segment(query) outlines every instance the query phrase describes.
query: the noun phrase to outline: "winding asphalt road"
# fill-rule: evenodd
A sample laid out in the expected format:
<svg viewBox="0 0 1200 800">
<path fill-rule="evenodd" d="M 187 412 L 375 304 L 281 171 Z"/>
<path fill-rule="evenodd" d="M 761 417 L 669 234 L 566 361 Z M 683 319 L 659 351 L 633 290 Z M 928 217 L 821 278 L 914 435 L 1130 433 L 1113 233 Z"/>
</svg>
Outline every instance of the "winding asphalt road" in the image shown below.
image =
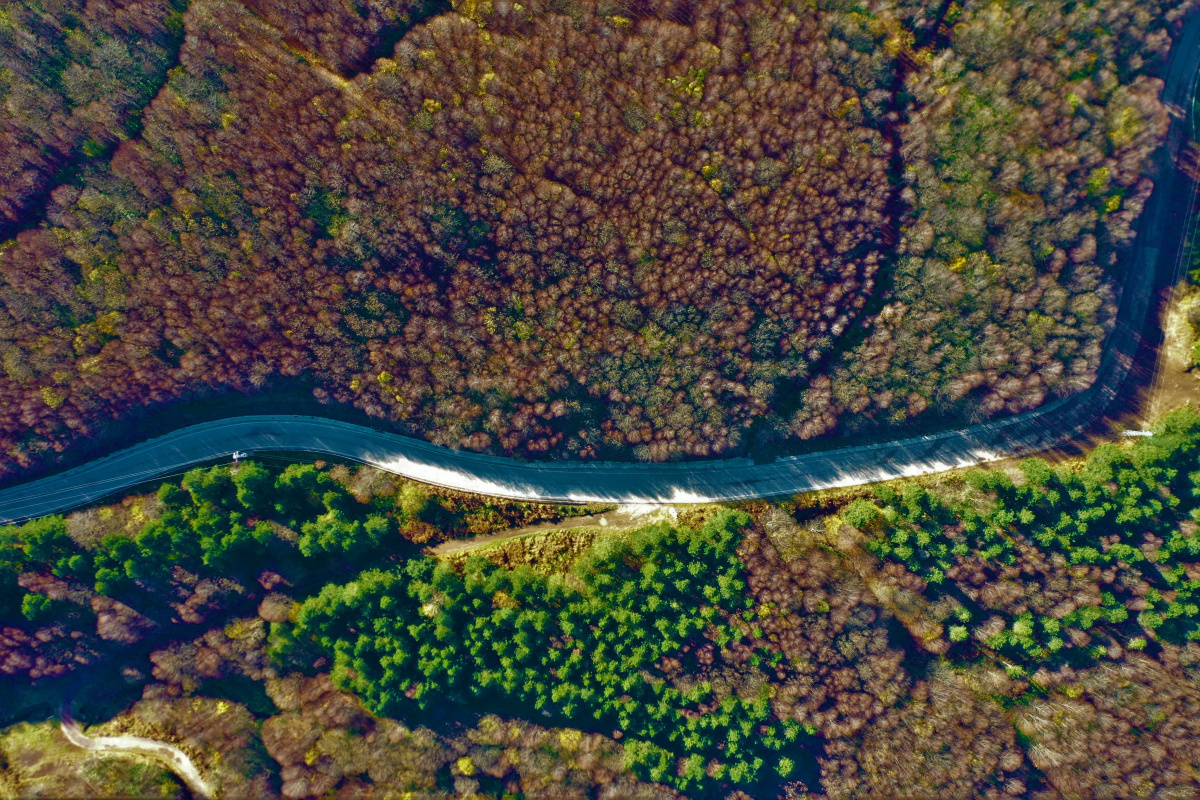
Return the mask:
<svg viewBox="0 0 1200 800">
<path fill-rule="evenodd" d="M 1141 218 L 1136 240 L 1126 263 L 1127 277 L 1114 329 L 1108 339 L 1097 382 L 1089 389 L 1031 412 L 959 430 L 884 443 L 854 446 L 785 458 L 758 465 L 746 459 L 666 464 L 527 462 L 450 450 L 414 439 L 333 420 L 298 416 L 247 416 L 186 427 L 62 473 L 0 491 L 0 523 L 12 523 L 89 504 L 150 479 L 230 456 L 234 452 L 306 452 L 357 461 L 400 475 L 444 487 L 521 500 L 564 502 L 674 503 L 742 500 L 918 475 L 1043 450 L 1065 440 L 1100 417 L 1122 389 L 1139 348 L 1141 332 L 1158 286 L 1175 284 L 1181 264 L 1174 245 L 1160 249 L 1160 242 L 1183 238 L 1191 210 L 1192 185 L 1174 168 L 1174 159 L 1190 134 L 1192 101 L 1200 59 L 1200 14 L 1194 14 L 1173 45 L 1162 100 L 1178 111 L 1165 144 L 1156 155 L 1158 182 Z"/>
</svg>

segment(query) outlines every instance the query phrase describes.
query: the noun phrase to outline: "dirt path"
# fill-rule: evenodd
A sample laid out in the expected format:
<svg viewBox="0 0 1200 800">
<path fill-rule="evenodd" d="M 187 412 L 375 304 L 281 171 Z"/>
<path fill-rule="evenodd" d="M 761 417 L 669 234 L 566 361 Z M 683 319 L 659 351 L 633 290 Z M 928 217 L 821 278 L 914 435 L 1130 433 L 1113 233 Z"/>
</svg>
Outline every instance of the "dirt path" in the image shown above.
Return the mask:
<svg viewBox="0 0 1200 800">
<path fill-rule="evenodd" d="M 647 525 L 659 521 L 672 521 L 678 516 L 674 506 L 630 504 L 620 506 L 611 512 L 568 518 L 558 522 L 548 522 L 477 537 L 447 541 L 426 550 L 431 555 L 442 556 L 487 546 L 502 541 L 539 533 L 589 527 L 603 527 L 620 530 Z"/>
<path fill-rule="evenodd" d="M 70 714 L 69 708 L 64 705 L 60 712 L 61 730 L 70 743 L 82 749 L 94 752 L 108 752 L 146 755 L 164 764 L 182 780 L 193 794 L 206 800 L 211 800 L 216 794 L 202 778 L 189 757 L 181 750 L 171 745 L 153 740 L 129 735 L 93 737 L 87 736 Z"/>
<path fill-rule="evenodd" d="M 1186 287 L 1176 287 L 1162 315 L 1163 341 L 1158 353 L 1154 383 L 1151 388 L 1144 406 L 1143 416 L 1146 421 L 1153 421 L 1165 413 L 1188 403 L 1196 403 L 1200 398 L 1200 374 L 1190 371 L 1193 337 L 1188 315 L 1200 302 L 1200 294 L 1186 295 Z"/>
</svg>

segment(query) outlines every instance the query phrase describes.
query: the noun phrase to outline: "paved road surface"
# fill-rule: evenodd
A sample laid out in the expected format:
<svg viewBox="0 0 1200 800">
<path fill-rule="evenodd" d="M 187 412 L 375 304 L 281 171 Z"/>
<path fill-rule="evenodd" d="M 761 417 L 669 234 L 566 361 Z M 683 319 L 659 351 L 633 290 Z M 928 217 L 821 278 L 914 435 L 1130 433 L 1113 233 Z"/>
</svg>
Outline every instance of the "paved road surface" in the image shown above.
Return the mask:
<svg viewBox="0 0 1200 800">
<path fill-rule="evenodd" d="M 1163 91 L 1164 102 L 1186 112 L 1174 118 L 1166 145 L 1157 153 L 1158 182 L 1140 220 L 1138 236 L 1126 262 L 1128 273 L 1114 331 L 1110 334 L 1096 384 L 1087 390 L 1025 414 L 960 430 L 886 443 L 847 447 L 755 464 L 744 458 L 680 464 L 532 463 L 456 451 L 339 421 L 297 416 L 254 416 L 228 419 L 184 428 L 62 473 L 0 491 L 0 522 L 15 522 L 92 503 L 148 479 L 245 450 L 250 452 L 301 451 L 358 461 L 394 473 L 444 487 L 507 498 L 561 502 L 666 503 L 741 500 L 918 475 L 1041 450 L 1063 441 L 1102 415 L 1125 383 L 1156 288 L 1177 281 L 1179 266 L 1171 255 L 1186 226 L 1187 204 L 1175 204 L 1176 189 L 1190 190 L 1172 163 L 1191 130 L 1190 112 L 1200 54 L 1200 15 L 1194 15 L 1174 44 Z M 1162 241 L 1168 254 L 1159 262 Z"/>
</svg>

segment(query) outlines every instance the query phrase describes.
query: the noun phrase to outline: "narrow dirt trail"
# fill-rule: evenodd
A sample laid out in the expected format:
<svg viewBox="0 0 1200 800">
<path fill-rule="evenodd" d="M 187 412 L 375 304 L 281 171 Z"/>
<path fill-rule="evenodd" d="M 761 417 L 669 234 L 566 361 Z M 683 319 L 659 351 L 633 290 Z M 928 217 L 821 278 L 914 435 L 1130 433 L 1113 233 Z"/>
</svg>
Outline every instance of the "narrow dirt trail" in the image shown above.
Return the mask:
<svg viewBox="0 0 1200 800">
<path fill-rule="evenodd" d="M 171 745 L 146 738 L 128 735 L 92 737 L 87 736 L 70 714 L 69 708 L 64 705 L 60 711 L 61 729 L 64 735 L 71 744 L 88 751 L 147 755 L 164 764 L 182 780 L 193 794 L 206 800 L 212 800 L 216 793 L 203 779 L 189 757 L 181 750 Z"/>
</svg>

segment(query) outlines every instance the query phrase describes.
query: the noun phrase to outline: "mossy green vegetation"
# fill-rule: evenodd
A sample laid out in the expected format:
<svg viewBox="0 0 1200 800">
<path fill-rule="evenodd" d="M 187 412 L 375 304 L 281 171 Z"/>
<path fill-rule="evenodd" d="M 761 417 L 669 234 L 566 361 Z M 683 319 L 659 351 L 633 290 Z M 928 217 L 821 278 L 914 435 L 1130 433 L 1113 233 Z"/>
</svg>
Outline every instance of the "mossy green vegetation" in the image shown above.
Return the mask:
<svg viewBox="0 0 1200 800">
<path fill-rule="evenodd" d="M 708 641 L 723 649 L 742 635 L 729 619 L 752 612 L 736 550 L 748 514 L 725 510 L 697 530 L 663 523 L 633 532 L 632 536 L 599 539 L 569 574 L 545 577 L 526 569 L 505 570 L 482 558 L 469 558 L 460 574 L 447 564 L 420 558 L 394 570 L 365 572 L 348 584 L 328 586 L 300 607 L 294 627 L 281 626 L 275 652 L 283 655 L 313 647 L 332 658 L 334 683 L 361 696 L 374 713 L 394 714 L 452 703 L 513 707 L 624 734 L 627 760 L 641 776 L 693 791 L 726 777 L 733 784 L 753 785 L 765 769 L 787 776 L 794 766 L 777 752 L 802 735 L 800 724 L 772 721 L 767 686 L 754 696 L 716 695 L 711 684 L 701 681 L 685 690 L 652 674 L 661 658 Z"/>
<path fill-rule="evenodd" d="M 867 548 L 884 559 L 902 564 L 927 582 L 926 594 L 954 605 L 948 633 L 952 643 L 974 641 L 1017 663 L 1032 668 L 1047 662 L 1087 660 L 1108 654 L 1111 645 L 1140 649 L 1158 638 L 1178 643 L 1200 640 L 1200 582 L 1194 566 L 1200 559 L 1200 480 L 1196 451 L 1200 443 L 1200 413 L 1187 408 L 1165 416 L 1154 428 L 1154 435 L 1127 446 L 1104 444 L 1092 451 L 1080 469 L 1054 468 L 1042 459 L 1027 459 L 1020 464 L 1025 480 L 1020 486 L 999 470 L 973 470 L 963 476 L 968 491 L 954 499 L 911 484 L 877 489 L 877 503 L 856 499 L 841 514 L 845 522 L 871 535 Z M 1052 581 L 1055 572 L 1076 580 L 1089 579 L 1095 589 L 1069 600 L 1052 590 L 1038 597 L 1033 588 Z M 999 576 L 1016 589 L 1009 600 L 976 589 L 990 585 L 989 576 Z"/>
<path fill-rule="evenodd" d="M 371 484 L 372 476 L 351 475 L 343 466 L 322 470 L 311 464 L 292 464 L 282 469 L 248 461 L 239 465 L 191 469 L 179 483 L 165 483 L 119 526 L 101 524 L 114 513 L 104 508 L 88 524 L 101 530 L 90 532 L 60 515 L 46 516 L 25 524 L 0 528 L 0 612 L 8 617 L 18 613 L 32 622 L 87 612 L 17 585 L 20 573 L 41 570 L 58 579 L 77 582 L 98 593 L 130 601 L 141 593 L 160 591 L 172 583 L 177 567 L 193 574 L 249 581 L 268 564 L 299 578 L 311 570 L 322 571 L 322 582 L 339 572 L 352 576 L 366 560 L 385 554 L 393 558 L 454 530 L 485 532 L 520 523 L 583 514 L 588 508 L 496 501 L 444 492 L 410 482 Z M 149 517 L 141 510 L 148 505 L 155 510 Z M 363 493 L 350 491 L 365 482 Z"/>
<path fill-rule="evenodd" d="M 175 776 L 168 770 L 150 760 L 126 754 L 97 754 L 83 751 L 69 744 L 54 723 L 19 723 L 0 732 L 0 797 L 72 797 L 157 798 L 168 800 L 190 796 Z"/>
<path fill-rule="evenodd" d="M 1163 417 L 1148 438 L 1100 446 L 1086 457 L 1053 465 L 1043 460 L 727 509 L 710 504 L 635 530 L 596 529 L 540 531 L 554 546 L 527 546 L 529 537 L 438 559 L 418 550 L 412 538 L 471 517 L 521 524 L 544 512 L 446 493 L 337 466 L 248 464 L 194 470 L 155 494 L 67 517 L 51 517 L 1 530 L 0 711 L 7 711 L 0 752 L 12 764 L 12 744 L 34 735 L 54 754 L 53 726 L 16 723 L 51 716 L 67 688 L 82 683 L 74 707 L 83 721 L 109 720 L 98 733 L 131 733 L 185 746 L 206 779 L 247 796 L 337 796 L 392 797 L 410 790 L 459 797 L 550 797 L 550 787 L 571 784 L 573 796 L 793 797 L 819 790 L 828 798 L 877 797 L 902 785 L 929 796 L 1035 795 L 1052 791 L 1099 795 L 1113 785 L 1136 786 L 1145 796 L 1194 783 L 1194 742 L 1200 735 L 1200 638 L 1196 594 L 1200 570 L 1200 413 L 1186 408 Z M 153 796 L 159 772 L 113 762 L 94 775 L 107 792 Z M 0 768 L 0 796 L 38 789 L 41 772 L 6 778 Z M 91 776 L 81 761 L 63 758 L 64 769 Z"/>
<path fill-rule="evenodd" d="M 14 601 L 16 573 L 43 566 L 53 577 L 82 582 L 100 593 L 119 597 L 170 584 L 174 568 L 237 577 L 257 572 L 267 560 L 296 561 L 297 554 L 305 559 L 331 556 L 345 560 L 359 558 L 377 548 L 385 536 L 395 533 L 396 520 L 356 501 L 345 488 L 311 465 L 292 465 L 277 475 L 254 463 L 231 467 L 191 470 L 179 484 L 164 484 L 156 494 L 163 511 L 130 535 L 116 533 L 105 536 L 91 549 L 82 548 L 71 538 L 65 518 L 54 515 L 0 531 L 5 558 L 0 567 L 10 578 L 7 588 L 10 603 Z M 276 533 L 280 523 L 294 528 L 299 537 L 294 548 Z M 21 599 L 22 611 L 32 610 L 36 604 Z M 273 525 L 268 515 L 284 521 Z"/>
</svg>

